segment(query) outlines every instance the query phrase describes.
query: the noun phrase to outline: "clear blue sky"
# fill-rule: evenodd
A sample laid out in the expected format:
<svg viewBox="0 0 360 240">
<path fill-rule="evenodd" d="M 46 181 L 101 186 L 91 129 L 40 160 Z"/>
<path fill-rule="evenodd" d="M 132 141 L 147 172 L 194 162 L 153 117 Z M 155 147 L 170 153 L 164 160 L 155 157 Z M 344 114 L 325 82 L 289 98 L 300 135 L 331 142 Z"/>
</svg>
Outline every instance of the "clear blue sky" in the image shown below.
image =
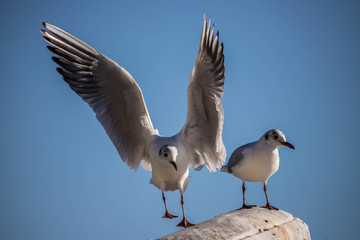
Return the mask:
<svg viewBox="0 0 360 240">
<path fill-rule="evenodd" d="M 268 193 L 272 204 L 304 220 L 309 226 L 313 239 L 352 239 L 358 236 L 358 225 L 360 217 L 359 159 L 360 113 L 360 5 L 358 1 L 290 1 L 286 0 L 240 1 L 112 1 L 3 1 L 0 10 L 0 48 L 1 89 L 0 148 L 0 238 L 8 240 L 119 239 L 142 239 L 159 237 L 181 229 L 174 226 L 182 219 L 169 220 L 161 218 L 164 210 L 160 191 L 148 182 L 152 174 L 141 169 L 137 172 L 131 171 L 120 159 L 114 147 L 92 111 L 62 80 L 40 34 L 41 21 L 46 21 L 62 28 L 80 38 L 128 70 L 141 88 L 154 125 L 164 137 L 177 133 L 185 123 L 187 105 L 186 90 L 199 45 L 203 13 L 212 18 L 224 44 L 226 75 L 223 103 L 225 114 L 223 138 L 229 156 L 236 147 L 257 139 L 268 129 L 277 128 L 283 131 L 296 150 L 280 149 L 280 170 L 268 181 Z M 211 173 L 204 169 L 200 172 L 191 171 L 190 185 L 185 193 L 185 205 L 189 221 L 196 223 L 240 207 L 242 203 L 240 180 L 221 172 Z M 249 183 L 247 197 L 248 203 L 263 205 L 265 201 L 261 183 Z M 169 208 L 173 214 L 182 216 L 179 192 L 169 192 L 167 196 Z"/>
</svg>

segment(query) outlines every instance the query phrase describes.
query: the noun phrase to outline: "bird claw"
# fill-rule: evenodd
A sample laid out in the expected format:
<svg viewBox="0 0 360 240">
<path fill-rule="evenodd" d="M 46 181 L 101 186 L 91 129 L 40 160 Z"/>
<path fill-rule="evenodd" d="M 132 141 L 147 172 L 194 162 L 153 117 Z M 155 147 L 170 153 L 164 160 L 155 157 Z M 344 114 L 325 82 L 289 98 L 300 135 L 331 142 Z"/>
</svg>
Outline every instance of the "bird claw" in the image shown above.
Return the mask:
<svg viewBox="0 0 360 240">
<path fill-rule="evenodd" d="M 243 204 L 243 205 L 239 210 L 245 209 L 249 209 L 253 207 L 256 207 L 256 205 L 249 205 Z"/>
<path fill-rule="evenodd" d="M 262 208 L 267 208 L 269 210 L 279 210 L 279 209 L 269 204 L 266 205 L 261 207 Z"/>
<path fill-rule="evenodd" d="M 185 219 L 187 218 L 183 218 L 183 220 L 176 226 L 180 227 L 184 227 L 185 228 L 190 226 L 194 226 L 194 224 L 192 224 Z"/>
<path fill-rule="evenodd" d="M 171 219 L 179 217 L 171 214 L 170 214 L 167 210 L 162 218 L 168 218 Z"/>
</svg>

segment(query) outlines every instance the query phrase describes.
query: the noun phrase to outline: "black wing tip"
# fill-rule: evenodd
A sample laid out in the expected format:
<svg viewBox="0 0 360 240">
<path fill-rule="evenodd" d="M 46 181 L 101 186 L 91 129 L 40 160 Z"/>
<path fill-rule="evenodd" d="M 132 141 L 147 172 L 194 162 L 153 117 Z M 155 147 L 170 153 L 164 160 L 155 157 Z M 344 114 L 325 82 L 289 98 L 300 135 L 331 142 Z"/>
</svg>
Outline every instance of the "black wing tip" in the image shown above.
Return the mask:
<svg viewBox="0 0 360 240">
<path fill-rule="evenodd" d="M 48 45 L 47 47 L 52 53 L 57 54 L 58 54 L 56 50 L 58 49 L 52 46 Z"/>
<path fill-rule="evenodd" d="M 47 23 L 43 21 L 41 23 L 44 28 L 48 28 L 46 27 Z"/>
<path fill-rule="evenodd" d="M 54 62 L 60 65 L 60 58 L 53 56 L 52 59 Z"/>
<path fill-rule="evenodd" d="M 49 45 L 47 46 L 48 50 L 50 50 L 52 53 L 57 54 L 57 50 L 56 52 L 57 49 L 54 47 Z"/>
<path fill-rule="evenodd" d="M 48 37 L 44 35 L 43 38 L 45 41 L 50 42 L 51 42 L 50 38 L 48 38 Z"/>
<path fill-rule="evenodd" d="M 63 69 L 59 67 L 56 68 L 56 69 L 59 74 L 60 72 L 61 76 L 63 73 Z"/>
</svg>

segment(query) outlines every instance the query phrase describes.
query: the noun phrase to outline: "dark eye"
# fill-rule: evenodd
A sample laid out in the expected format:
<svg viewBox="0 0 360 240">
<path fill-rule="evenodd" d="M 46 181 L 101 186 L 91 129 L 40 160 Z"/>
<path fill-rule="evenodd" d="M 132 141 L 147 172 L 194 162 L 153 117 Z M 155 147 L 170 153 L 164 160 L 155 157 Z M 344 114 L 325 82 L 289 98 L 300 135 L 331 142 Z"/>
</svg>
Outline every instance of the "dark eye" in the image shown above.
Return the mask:
<svg viewBox="0 0 360 240">
<path fill-rule="evenodd" d="M 273 137 L 276 141 L 278 139 L 278 135 L 276 134 L 274 134 Z"/>
<path fill-rule="evenodd" d="M 166 157 L 167 159 L 168 155 L 167 153 L 166 153 L 164 153 L 164 157 Z"/>
</svg>

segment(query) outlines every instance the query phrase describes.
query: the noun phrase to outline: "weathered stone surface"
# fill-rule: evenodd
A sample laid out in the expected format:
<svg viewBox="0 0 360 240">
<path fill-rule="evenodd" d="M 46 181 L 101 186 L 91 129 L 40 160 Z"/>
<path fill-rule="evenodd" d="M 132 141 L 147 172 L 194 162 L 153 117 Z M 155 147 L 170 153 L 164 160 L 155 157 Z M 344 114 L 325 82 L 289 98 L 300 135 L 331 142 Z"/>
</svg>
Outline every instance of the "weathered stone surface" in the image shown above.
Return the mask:
<svg viewBox="0 0 360 240">
<path fill-rule="evenodd" d="M 310 239 L 309 227 L 301 220 L 292 216 L 291 214 L 281 210 L 278 211 L 255 207 L 251 209 L 237 210 L 218 216 L 193 226 L 179 231 L 161 238 L 161 240 L 190 239 L 196 240 L 199 239 L 228 239 L 235 240 L 246 239 L 250 240 L 265 239 Z"/>
</svg>

